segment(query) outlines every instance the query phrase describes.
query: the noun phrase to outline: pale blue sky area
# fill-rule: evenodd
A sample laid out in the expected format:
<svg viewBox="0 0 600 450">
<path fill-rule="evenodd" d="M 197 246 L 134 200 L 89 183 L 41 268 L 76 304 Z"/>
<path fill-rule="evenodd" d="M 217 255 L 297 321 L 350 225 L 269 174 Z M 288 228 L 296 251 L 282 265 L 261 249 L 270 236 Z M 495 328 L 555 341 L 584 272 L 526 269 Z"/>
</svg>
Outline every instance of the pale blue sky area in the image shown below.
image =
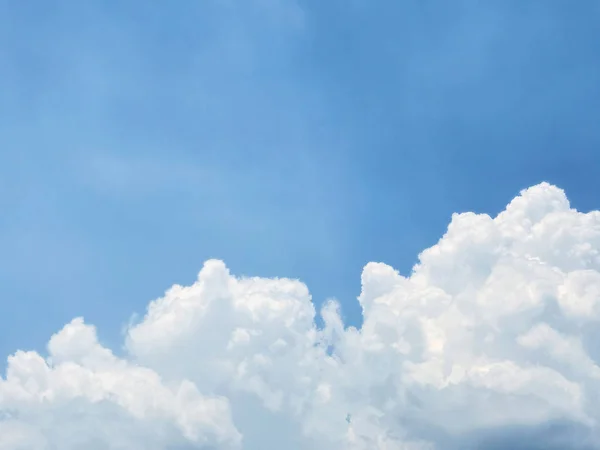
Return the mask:
<svg viewBox="0 0 600 450">
<path fill-rule="evenodd" d="M 420 251 L 440 238 L 453 211 L 498 212 L 521 188 L 546 180 L 565 188 L 573 204 L 584 210 L 600 208 L 600 3 L 595 0 L 492 1 L 238 0 L 183 0 L 167 2 L 73 0 L 35 1 L 0 0 L 0 359 L 17 349 L 42 349 L 50 335 L 77 315 L 98 326 L 101 338 L 118 347 L 121 326 L 173 283 L 190 284 L 206 258 L 223 258 L 235 274 L 298 277 L 307 283 L 317 304 L 332 296 L 339 298 L 349 323 L 359 323 L 360 269 L 370 260 L 387 262 L 407 274 Z"/>
</svg>

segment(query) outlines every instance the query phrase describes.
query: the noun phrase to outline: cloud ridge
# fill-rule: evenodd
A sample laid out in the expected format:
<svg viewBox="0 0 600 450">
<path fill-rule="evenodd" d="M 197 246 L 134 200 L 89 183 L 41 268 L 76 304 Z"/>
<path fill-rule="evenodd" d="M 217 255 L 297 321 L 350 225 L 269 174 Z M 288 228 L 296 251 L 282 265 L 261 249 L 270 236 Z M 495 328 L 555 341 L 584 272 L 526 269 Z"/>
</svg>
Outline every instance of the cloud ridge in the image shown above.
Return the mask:
<svg viewBox="0 0 600 450">
<path fill-rule="evenodd" d="M 600 317 L 600 211 L 584 213 L 572 209 L 563 190 L 544 182 L 521 192 L 497 217 L 472 213 L 455 214 L 439 243 L 423 251 L 410 276 L 403 276 L 387 264 L 371 262 L 364 267 L 360 297 L 364 323 L 359 329 L 344 325 L 338 303 L 329 300 L 321 309 L 324 326 L 316 326 L 316 311 L 307 286 L 295 279 L 232 276 L 223 261 L 207 260 L 192 286 L 172 286 L 162 297 L 150 303 L 144 318 L 127 329 L 124 357 L 118 357 L 98 341 L 95 328 L 77 317 L 49 340 L 47 356 L 21 350 L 9 357 L 6 375 L 0 379 L 0 450 L 29 449 L 231 449 L 360 449 L 403 450 L 477 448 L 598 448 L 598 397 L 600 376 L 597 322 Z"/>
</svg>

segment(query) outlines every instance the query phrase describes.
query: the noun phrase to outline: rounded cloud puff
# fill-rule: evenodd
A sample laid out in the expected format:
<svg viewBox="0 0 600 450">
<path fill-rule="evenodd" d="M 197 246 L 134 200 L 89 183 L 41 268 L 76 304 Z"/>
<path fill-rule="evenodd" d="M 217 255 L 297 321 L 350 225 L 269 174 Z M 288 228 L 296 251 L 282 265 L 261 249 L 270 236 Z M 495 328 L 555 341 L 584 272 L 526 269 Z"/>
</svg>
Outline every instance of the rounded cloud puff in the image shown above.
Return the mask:
<svg viewBox="0 0 600 450">
<path fill-rule="evenodd" d="M 128 328 L 125 357 L 119 358 L 98 343 L 94 328 L 77 318 L 49 340 L 47 358 L 36 353 L 19 351 L 9 358 L 6 376 L 0 379 L 0 450 L 27 449 L 272 449 L 378 449 L 551 448 L 596 448 L 599 413 L 596 403 L 600 387 L 599 351 L 596 344 L 600 314 L 600 212 L 581 213 L 572 209 L 563 191 L 544 182 L 520 193 L 497 218 L 470 213 L 454 215 L 445 235 L 435 246 L 425 250 L 408 278 L 383 263 L 370 263 L 363 269 L 360 302 L 364 314 L 361 329 L 345 326 L 334 301 L 322 307 L 323 327 L 315 325 L 316 313 L 307 287 L 299 281 L 287 279 L 239 278 L 231 275 L 222 261 L 206 261 L 197 281 L 189 287 L 174 286 L 150 305 L 144 319 Z"/>
</svg>

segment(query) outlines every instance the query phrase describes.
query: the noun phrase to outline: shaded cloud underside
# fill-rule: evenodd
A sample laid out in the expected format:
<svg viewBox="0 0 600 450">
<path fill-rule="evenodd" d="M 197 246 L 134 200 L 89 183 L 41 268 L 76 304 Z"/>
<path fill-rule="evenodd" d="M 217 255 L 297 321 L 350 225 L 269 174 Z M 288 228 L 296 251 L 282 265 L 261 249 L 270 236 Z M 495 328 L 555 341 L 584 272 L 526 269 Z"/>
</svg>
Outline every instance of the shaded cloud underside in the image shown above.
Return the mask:
<svg viewBox="0 0 600 450">
<path fill-rule="evenodd" d="M 315 326 L 316 313 L 307 286 L 293 279 L 235 278 L 221 261 L 207 261 L 193 286 L 174 286 L 150 304 L 144 319 L 127 330 L 125 358 L 119 358 L 97 341 L 95 328 L 77 317 L 49 340 L 47 358 L 35 352 L 18 351 L 9 358 L 6 376 L 0 379 L 0 450 L 93 449 L 361 449 L 402 450 L 478 448 L 499 449 L 598 448 L 597 431 L 600 373 L 597 323 L 600 318 L 600 212 L 581 213 L 571 209 L 563 190 L 544 183 L 522 192 L 498 217 L 470 213 L 454 215 L 445 235 L 436 245 L 422 252 L 412 274 L 406 278 L 384 263 L 368 263 L 363 271 L 360 299 L 364 321 L 360 329 L 344 326 L 337 303 L 328 302 L 321 311 L 325 327 Z"/>
</svg>

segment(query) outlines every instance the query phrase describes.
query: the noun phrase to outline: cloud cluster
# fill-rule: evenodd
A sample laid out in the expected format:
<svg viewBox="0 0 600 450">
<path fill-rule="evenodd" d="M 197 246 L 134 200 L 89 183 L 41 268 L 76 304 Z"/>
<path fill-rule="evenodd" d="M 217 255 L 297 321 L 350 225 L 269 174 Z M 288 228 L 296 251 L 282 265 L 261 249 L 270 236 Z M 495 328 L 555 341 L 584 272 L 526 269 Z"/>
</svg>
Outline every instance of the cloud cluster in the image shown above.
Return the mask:
<svg viewBox="0 0 600 450">
<path fill-rule="evenodd" d="M 231 275 L 222 261 L 207 261 L 193 286 L 174 286 L 150 304 L 144 319 L 128 328 L 123 359 L 98 343 L 94 328 L 77 318 L 50 339 L 47 358 L 34 352 L 17 352 L 9 358 L 6 376 L 0 379 L 0 450 L 93 449 L 301 449 L 402 450 L 486 448 L 599 448 L 598 434 L 600 379 L 600 327 L 600 212 L 581 213 L 571 208 L 563 191 L 544 182 L 520 193 L 498 217 L 470 213 L 454 215 L 445 235 L 435 246 L 425 250 L 408 278 L 383 263 L 370 263 L 363 269 L 360 302 L 364 318 L 360 329 L 344 326 L 336 302 L 328 302 L 321 311 L 324 327 L 316 326 L 316 312 L 306 285 L 289 279 L 241 278 Z"/>
</svg>

